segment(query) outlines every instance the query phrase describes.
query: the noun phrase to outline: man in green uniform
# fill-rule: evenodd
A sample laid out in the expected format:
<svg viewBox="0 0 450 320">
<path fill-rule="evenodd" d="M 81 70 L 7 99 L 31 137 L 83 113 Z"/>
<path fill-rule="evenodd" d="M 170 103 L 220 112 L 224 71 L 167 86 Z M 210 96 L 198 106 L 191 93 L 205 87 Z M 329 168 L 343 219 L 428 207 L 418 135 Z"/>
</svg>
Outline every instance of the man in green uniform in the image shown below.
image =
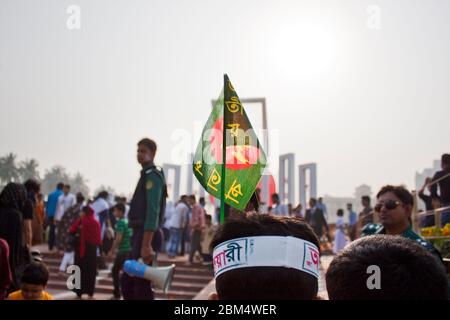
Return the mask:
<svg viewBox="0 0 450 320">
<path fill-rule="evenodd" d="M 439 252 L 432 244 L 425 240 L 413 231 L 410 223 L 413 204 L 413 198 L 409 191 L 401 186 L 396 186 L 386 185 L 378 192 L 377 197 L 378 202 L 374 208 L 375 211 L 379 216 L 381 224 L 367 223 L 362 230 L 362 236 L 377 234 L 399 235 L 417 242 L 427 250 L 442 263 L 442 258 Z"/>
<path fill-rule="evenodd" d="M 165 207 L 165 201 L 167 194 L 167 190 L 164 175 L 161 169 L 157 168 L 154 164 L 154 159 L 157 147 L 153 140 L 145 138 L 138 142 L 137 159 L 142 168 L 140 178 L 130 204 L 130 211 L 128 217 L 129 227 L 133 228 L 133 234 L 131 239 L 132 249 L 130 255 L 130 259 L 136 260 L 141 259 L 146 264 L 151 265 L 155 255 L 152 246 L 155 234 L 158 230 Z M 150 281 L 130 276 L 123 272 L 121 283 L 123 296 L 125 300 L 153 300 L 154 297 Z"/>
</svg>

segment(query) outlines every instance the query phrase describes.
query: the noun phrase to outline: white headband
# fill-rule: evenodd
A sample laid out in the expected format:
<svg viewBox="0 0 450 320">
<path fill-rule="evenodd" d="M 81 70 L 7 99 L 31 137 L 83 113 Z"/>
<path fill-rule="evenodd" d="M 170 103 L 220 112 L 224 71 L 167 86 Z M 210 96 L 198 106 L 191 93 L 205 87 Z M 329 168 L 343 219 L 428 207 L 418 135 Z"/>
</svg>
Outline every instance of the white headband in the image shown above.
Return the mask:
<svg viewBox="0 0 450 320">
<path fill-rule="evenodd" d="M 215 247 L 213 253 L 213 259 L 214 273 L 215 279 L 224 272 L 238 268 L 253 267 L 280 267 L 293 268 L 310 274 L 318 278 L 319 276 L 319 249 L 312 243 L 295 237 L 275 236 L 257 236 L 255 237 L 249 237 L 233 239 L 222 243 Z"/>
</svg>

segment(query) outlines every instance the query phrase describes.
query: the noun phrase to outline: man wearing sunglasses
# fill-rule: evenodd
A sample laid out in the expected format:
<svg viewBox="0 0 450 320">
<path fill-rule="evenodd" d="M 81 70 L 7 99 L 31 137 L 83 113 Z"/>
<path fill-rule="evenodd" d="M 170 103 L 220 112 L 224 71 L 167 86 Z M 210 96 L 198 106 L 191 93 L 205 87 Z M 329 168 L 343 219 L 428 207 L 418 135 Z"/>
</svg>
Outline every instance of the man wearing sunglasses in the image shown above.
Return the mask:
<svg viewBox="0 0 450 320">
<path fill-rule="evenodd" d="M 374 208 L 375 212 L 379 215 L 380 224 L 369 223 L 364 226 L 362 230 L 362 236 L 377 234 L 399 235 L 417 242 L 442 262 L 442 258 L 438 250 L 433 245 L 422 238 L 412 230 L 411 223 L 411 218 L 413 203 L 413 198 L 408 190 L 401 186 L 396 186 L 386 185 L 377 193 L 377 203 Z"/>
</svg>

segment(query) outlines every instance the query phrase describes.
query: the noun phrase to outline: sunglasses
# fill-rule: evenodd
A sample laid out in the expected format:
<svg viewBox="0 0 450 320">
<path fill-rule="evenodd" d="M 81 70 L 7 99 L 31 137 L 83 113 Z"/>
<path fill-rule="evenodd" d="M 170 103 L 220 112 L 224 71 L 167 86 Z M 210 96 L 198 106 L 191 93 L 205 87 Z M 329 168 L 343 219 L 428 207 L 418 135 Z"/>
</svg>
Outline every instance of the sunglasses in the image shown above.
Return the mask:
<svg viewBox="0 0 450 320">
<path fill-rule="evenodd" d="M 392 210 L 396 208 L 397 206 L 401 204 L 401 202 L 400 201 L 392 200 L 388 200 L 382 203 L 378 203 L 377 205 L 375 205 L 374 209 L 376 212 L 380 212 L 383 206 L 388 210 Z"/>
</svg>

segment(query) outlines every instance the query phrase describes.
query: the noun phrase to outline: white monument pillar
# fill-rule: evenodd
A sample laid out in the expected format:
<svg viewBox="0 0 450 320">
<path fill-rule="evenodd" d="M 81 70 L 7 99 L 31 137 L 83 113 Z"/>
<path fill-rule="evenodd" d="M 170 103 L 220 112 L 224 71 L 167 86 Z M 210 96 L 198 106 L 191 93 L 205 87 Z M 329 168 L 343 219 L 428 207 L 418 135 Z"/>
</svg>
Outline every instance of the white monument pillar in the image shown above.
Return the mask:
<svg viewBox="0 0 450 320">
<path fill-rule="evenodd" d="M 293 153 L 290 153 L 279 156 L 279 195 L 281 203 L 286 203 L 286 198 L 290 204 L 295 205 L 295 174 L 294 170 L 295 162 L 295 156 Z M 286 161 L 288 170 L 287 175 L 286 174 Z M 286 181 L 288 187 L 286 192 Z"/>
<path fill-rule="evenodd" d="M 163 164 L 163 168 L 164 174 L 166 178 L 166 183 L 169 184 L 168 182 L 169 178 L 169 171 L 173 171 L 174 173 L 174 179 L 171 190 L 173 195 L 169 194 L 169 199 L 170 199 L 174 202 L 178 201 L 180 196 L 180 185 L 181 167 L 180 165 L 168 164 Z"/>
<path fill-rule="evenodd" d="M 307 191 L 309 191 L 309 198 L 317 198 L 317 167 L 316 163 L 310 163 L 308 164 L 299 165 L 299 190 L 300 202 L 304 211 L 307 207 L 307 201 L 310 199 L 307 199 Z M 309 182 L 306 181 L 306 176 L 307 170 L 309 173 Z"/>
</svg>

